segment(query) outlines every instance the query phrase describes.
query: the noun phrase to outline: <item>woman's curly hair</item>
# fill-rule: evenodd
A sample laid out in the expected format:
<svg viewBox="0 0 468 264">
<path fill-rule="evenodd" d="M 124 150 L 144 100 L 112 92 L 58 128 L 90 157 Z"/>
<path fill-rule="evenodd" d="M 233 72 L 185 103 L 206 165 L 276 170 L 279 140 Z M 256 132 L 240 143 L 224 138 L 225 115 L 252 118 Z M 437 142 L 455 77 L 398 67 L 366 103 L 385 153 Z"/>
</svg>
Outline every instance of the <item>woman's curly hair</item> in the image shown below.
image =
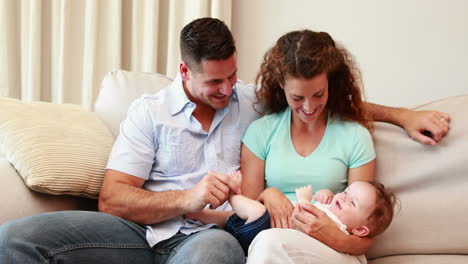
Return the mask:
<svg viewBox="0 0 468 264">
<path fill-rule="evenodd" d="M 351 56 L 344 48 L 336 44 L 329 34 L 325 32 L 315 32 L 308 30 L 290 32 L 279 38 L 275 46 L 268 50 L 264 56 L 259 73 L 256 78 L 257 89 L 256 94 L 257 100 L 256 104 L 260 104 L 262 110 L 261 114 L 279 113 L 286 109 L 288 105 L 284 91 L 280 85 L 284 86 L 286 78 L 301 78 L 310 79 L 322 73 L 327 72 L 329 94 L 327 105 L 333 119 L 337 115 L 346 120 L 358 122 L 369 130 L 373 132 L 373 123 L 363 104 L 361 89 L 362 85 L 360 71 L 355 65 Z"/>
</svg>

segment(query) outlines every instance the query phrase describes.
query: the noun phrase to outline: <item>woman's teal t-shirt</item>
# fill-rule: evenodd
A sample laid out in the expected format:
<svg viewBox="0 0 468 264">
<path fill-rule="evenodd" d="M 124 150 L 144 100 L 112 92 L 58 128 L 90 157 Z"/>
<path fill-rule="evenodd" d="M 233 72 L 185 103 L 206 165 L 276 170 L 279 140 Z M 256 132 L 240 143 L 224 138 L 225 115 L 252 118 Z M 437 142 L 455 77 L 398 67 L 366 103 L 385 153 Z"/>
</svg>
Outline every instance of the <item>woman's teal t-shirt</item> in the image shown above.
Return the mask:
<svg viewBox="0 0 468 264">
<path fill-rule="evenodd" d="M 375 159 L 375 153 L 371 136 L 368 130 L 356 122 L 344 121 L 337 116 L 332 120 L 329 115 L 326 129 L 321 141 L 315 150 L 306 157 L 299 156 L 292 143 L 290 130 L 291 126 L 291 110 L 289 106 L 284 112 L 265 116 L 253 122 L 248 128 L 242 140 L 245 145 L 259 158 L 265 161 L 265 169 L 266 187 L 276 187 L 281 191 L 292 201 L 296 201 L 295 192 L 296 188 L 308 185 L 312 185 L 314 192 L 321 189 L 329 189 L 335 193 L 344 191 L 347 185 L 347 173 L 349 168 L 355 168 L 366 164 Z"/>
</svg>

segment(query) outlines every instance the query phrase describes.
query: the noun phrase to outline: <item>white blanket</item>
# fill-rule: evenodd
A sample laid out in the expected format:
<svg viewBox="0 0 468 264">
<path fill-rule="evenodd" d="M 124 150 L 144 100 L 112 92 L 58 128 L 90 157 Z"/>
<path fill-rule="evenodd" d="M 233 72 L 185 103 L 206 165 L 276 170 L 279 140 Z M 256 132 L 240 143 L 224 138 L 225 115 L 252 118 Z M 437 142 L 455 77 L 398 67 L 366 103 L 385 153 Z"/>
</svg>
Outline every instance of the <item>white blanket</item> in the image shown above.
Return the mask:
<svg viewBox="0 0 468 264">
<path fill-rule="evenodd" d="M 368 263 L 364 255 L 356 256 L 340 253 L 327 246 L 319 241 L 314 239 L 303 233 L 292 229 L 282 229 L 274 228 L 263 231 L 256 236 L 249 248 L 247 263 L 257 264 L 262 263 L 278 263 L 287 264 L 297 263 L 295 264 L 304 263 L 324 264 L 337 263 L 364 264 Z"/>
</svg>

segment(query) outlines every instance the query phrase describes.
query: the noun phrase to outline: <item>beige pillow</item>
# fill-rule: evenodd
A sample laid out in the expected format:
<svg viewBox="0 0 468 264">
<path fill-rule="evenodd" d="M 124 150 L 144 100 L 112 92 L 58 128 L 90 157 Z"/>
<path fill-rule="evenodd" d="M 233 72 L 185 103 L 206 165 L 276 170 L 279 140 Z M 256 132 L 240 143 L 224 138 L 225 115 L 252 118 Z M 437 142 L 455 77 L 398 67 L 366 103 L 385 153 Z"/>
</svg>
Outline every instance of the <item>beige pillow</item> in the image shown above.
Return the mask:
<svg viewBox="0 0 468 264">
<path fill-rule="evenodd" d="M 109 130 L 95 113 L 87 111 L 76 105 L 66 104 L 57 104 L 40 102 L 26 103 L 15 99 L 5 98 L 0 98 L 0 145 L 6 157 L 13 165 L 24 180 L 27 186 L 36 191 L 55 195 L 64 194 L 80 196 L 97 199 L 103 179 L 106 163 L 113 144 L 114 138 Z"/>
<path fill-rule="evenodd" d="M 103 120 L 116 138 L 119 134 L 120 124 L 126 117 L 129 106 L 134 100 L 145 94 L 153 94 L 168 86 L 173 81 L 169 77 L 156 73 L 131 72 L 122 70 L 115 70 L 107 74 L 102 81 L 99 95 L 96 101 L 94 110 L 101 120 Z"/>
</svg>

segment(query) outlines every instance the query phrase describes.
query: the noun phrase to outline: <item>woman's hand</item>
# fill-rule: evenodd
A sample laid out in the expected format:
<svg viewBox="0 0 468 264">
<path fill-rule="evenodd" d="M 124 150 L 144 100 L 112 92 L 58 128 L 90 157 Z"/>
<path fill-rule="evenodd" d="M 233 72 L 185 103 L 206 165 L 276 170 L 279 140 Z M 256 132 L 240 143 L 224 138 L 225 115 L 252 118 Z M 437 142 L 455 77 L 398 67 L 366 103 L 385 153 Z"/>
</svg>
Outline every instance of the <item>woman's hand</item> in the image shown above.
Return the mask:
<svg viewBox="0 0 468 264">
<path fill-rule="evenodd" d="M 352 235 L 348 235 L 341 231 L 335 223 L 325 213 L 314 206 L 314 205 L 306 203 L 301 203 L 296 206 L 293 212 L 291 219 L 292 228 L 293 228 L 310 236 L 339 252 L 355 255 L 365 254 L 373 243 L 373 239 L 366 237 L 360 237 Z"/>
<path fill-rule="evenodd" d="M 324 204 L 330 204 L 334 196 L 333 192 L 332 192 L 328 189 L 321 189 L 315 193 L 314 198 L 315 201 Z"/>
<path fill-rule="evenodd" d="M 316 232 L 325 227 L 329 226 L 336 227 L 336 224 L 322 211 L 316 208 L 314 205 L 305 203 L 299 203 L 295 208 L 292 214 L 291 221 L 293 228 L 315 238 L 316 236 Z"/>
<path fill-rule="evenodd" d="M 292 211 L 293 213 L 294 206 L 284 194 L 276 188 L 269 188 L 264 190 L 260 196 L 259 201 L 263 203 L 267 209 L 270 215 L 271 221 L 271 228 L 291 228 L 291 222 L 290 222 Z"/>
</svg>

